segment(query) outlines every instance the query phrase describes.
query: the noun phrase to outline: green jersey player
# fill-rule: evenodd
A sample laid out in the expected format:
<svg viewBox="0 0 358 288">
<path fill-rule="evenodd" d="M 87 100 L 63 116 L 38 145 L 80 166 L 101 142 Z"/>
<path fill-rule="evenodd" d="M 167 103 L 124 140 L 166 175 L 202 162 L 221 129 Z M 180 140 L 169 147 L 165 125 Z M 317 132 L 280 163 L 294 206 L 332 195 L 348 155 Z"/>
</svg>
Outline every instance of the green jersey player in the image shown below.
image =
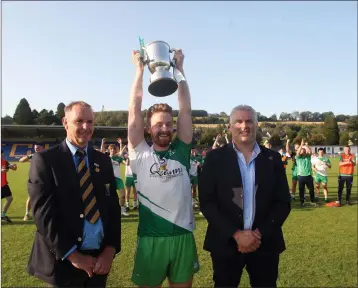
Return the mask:
<svg viewBox="0 0 358 288">
<path fill-rule="evenodd" d="M 190 162 L 190 168 L 189 172 L 190 176 L 190 180 L 192 189 L 193 207 L 197 208 L 198 206 L 197 194 L 198 176 L 198 172 L 201 160 L 201 158 L 199 154 L 198 155 L 196 149 L 192 149 L 191 151 Z"/>
<path fill-rule="evenodd" d="M 327 169 L 331 167 L 331 163 L 329 159 L 325 155 L 325 153 L 324 148 L 319 148 L 318 150 L 319 156 L 313 159 L 312 160 L 312 167 L 314 171 L 314 177 L 316 189 L 316 200 L 318 200 L 320 189 L 320 184 L 322 183 L 324 193 L 325 201 L 326 202 L 328 202 L 328 186 L 327 188 L 328 179 L 327 174 L 328 176 Z"/>
<path fill-rule="evenodd" d="M 128 145 L 130 164 L 135 181 L 139 202 L 139 211 L 138 236 L 132 280 L 137 286 L 160 286 L 167 277 L 170 285 L 180 285 L 180 287 L 191 287 L 194 274 L 199 270 L 199 266 L 195 241 L 193 233 L 194 227 L 194 220 L 189 173 L 192 136 L 192 126 L 190 94 L 187 82 L 185 80 L 178 83 L 178 91 L 179 111 L 177 123 L 177 136 L 173 141 L 172 137 L 174 128 L 171 106 L 164 104 L 155 104 L 148 110 L 146 126 L 154 145 L 150 147 L 144 139 L 144 124 L 141 112 L 143 89 L 142 85 L 144 68 L 139 51 L 132 51 L 136 72 L 132 88 L 129 106 L 128 129 Z M 183 61 L 184 57 L 181 50 L 176 50 L 174 57 L 176 61 L 176 68 L 183 74 Z"/>
<path fill-rule="evenodd" d="M 125 203 L 125 193 L 123 179 L 122 181 L 120 169 L 120 164 L 125 164 L 125 159 L 118 155 L 118 149 L 115 144 L 110 144 L 108 147 L 109 155 L 111 159 L 112 164 L 114 173 L 116 179 L 117 189 L 120 193 L 120 198 L 121 214 L 124 216 L 129 216 L 129 215 L 126 210 Z"/>
</svg>

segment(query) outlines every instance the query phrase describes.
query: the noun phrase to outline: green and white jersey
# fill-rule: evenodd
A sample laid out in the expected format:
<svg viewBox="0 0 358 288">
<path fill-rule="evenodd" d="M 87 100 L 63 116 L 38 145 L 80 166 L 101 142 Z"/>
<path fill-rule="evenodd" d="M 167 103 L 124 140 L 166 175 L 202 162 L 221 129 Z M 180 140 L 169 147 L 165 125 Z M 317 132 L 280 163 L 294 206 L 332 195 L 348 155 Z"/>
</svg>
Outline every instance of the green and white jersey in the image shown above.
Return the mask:
<svg viewBox="0 0 358 288">
<path fill-rule="evenodd" d="M 197 162 L 193 161 L 195 160 L 190 159 L 190 168 L 189 172 L 190 176 L 195 176 L 193 177 L 197 176 L 197 171 L 198 169 Z"/>
<path fill-rule="evenodd" d="M 125 166 L 125 176 L 128 177 L 133 177 L 133 175 L 130 165 L 131 164 Z"/>
<path fill-rule="evenodd" d="M 143 237 L 143 236 L 158 237 L 179 235 L 192 232 L 195 228 L 190 181 L 189 174 L 191 144 L 186 144 L 177 138 L 170 145 L 168 151 L 157 152 L 144 141 L 139 144 L 135 149 L 129 152 L 130 163 L 139 199 L 139 213 L 138 236 Z"/>
<path fill-rule="evenodd" d="M 196 156 L 191 156 L 190 159 L 190 168 L 189 172 L 191 176 L 197 176 L 198 167 L 197 163 L 199 162 L 200 164 L 201 160 L 201 157 L 198 155 L 194 155 Z"/>
<path fill-rule="evenodd" d="M 297 174 L 299 176 L 309 176 L 312 174 L 311 155 L 307 154 L 304 156 L 298 155 L 296 156 Z"/>
<path fill-rule="evenodd" d="M 115 155 L 114 156 L 110 156 L 114 172 L 114 176 L 121 179 L 120 166 L 120 165 L 124 160 L 125 159 L 119 156 Z"/>
<path fill-rule="evenodd" d="M 327 171 L 328 167 L 326 164 L 331 164 L 329 159 L 328 158 L 324 156 L 325 157 L 316 157 L 311 160 L 312 161 L 312 165 L 314 165 L 317 171 L 315 172 L 322 176 L 326 176 L 328 175 Z"/>
</svg>

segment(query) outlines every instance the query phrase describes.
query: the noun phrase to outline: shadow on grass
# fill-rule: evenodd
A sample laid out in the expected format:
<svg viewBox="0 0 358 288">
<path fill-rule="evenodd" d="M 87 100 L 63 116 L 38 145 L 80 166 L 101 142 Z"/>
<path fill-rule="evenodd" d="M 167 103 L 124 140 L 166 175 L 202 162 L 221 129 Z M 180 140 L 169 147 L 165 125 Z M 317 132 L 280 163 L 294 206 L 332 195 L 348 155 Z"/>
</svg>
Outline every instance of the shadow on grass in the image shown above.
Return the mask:
<svg viewBox="0 0 358 288">
<path fill-rule="evenodd" d="M 330 208 L 341 209 L 345 207 L 349 207 L 357 205 L 357 201 L 355 201 L 348 205 L 344 204 L 340 207 L 330 207 L 324 206 L 328 203 L 323 202 L 319 202 L 318 201 L 317 206 L 312 206 L 308 203 L 306 203 L 304 207 L 301 207 L 299 202 L 292 202 L 291 207 L 293 209 L 297 211 L 311 211 L 315 209 L 327 208 L 328 209 Z"/>
<path fill-rule="evenodd" d="M 34 221 L 33 220 L 25 221 L 21 220 L 17 221 L 15 219 L 15 221 L 11 219 L 12 221 L 12 223 L 2 222 L 1 225 L 4 226 L 11 225 L 9 226 L 14 225 L 34 225 Z"/>
</svg>

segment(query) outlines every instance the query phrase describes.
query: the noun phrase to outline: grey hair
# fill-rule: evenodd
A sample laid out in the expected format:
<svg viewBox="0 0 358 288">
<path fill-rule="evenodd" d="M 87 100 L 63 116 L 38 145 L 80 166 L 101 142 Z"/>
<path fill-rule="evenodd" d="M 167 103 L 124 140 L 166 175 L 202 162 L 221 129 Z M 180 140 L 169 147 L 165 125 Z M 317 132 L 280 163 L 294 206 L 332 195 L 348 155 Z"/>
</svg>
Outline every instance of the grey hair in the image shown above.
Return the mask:
<svg viewBox="0 0 358 288">
<path fill-rule="evenodd" d="M 247 105 L 239 105 L 235 107 L 234 107 L 231 112 L 230 117 L 230 123 L 232 122 L 233 114 L 238 111 L 247 111 L 252 113 L 253 117 L 253 119 L 254 123 L 258 123 L 258 118 L 257 113 L 251 106 Z"/>
<path fill-rule="evenodd" d="M 90 108 L 92 109 L 91 105 L 90 105 L 87 103 L 83 101 L 74 101 L 70 103 L 64 108 L 64 112 L 67 113 L 72 111 L 73 107 L 78 105 L 79 106 L 83 107 L 84 108 Z"/>
</svg>

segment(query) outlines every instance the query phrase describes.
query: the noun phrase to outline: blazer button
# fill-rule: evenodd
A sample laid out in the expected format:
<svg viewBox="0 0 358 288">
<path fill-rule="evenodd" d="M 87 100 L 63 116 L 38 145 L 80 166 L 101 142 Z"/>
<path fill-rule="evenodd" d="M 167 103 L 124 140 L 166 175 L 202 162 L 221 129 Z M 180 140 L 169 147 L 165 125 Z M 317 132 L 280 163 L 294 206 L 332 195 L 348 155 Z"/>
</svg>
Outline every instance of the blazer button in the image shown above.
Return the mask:
<svg viewBox="0 0 358 288">
<path fill-rule="evenodd" d="M 77 237 L 79 238 L 77 239 L 79 242 L 83 240 L 82 239 L 81 237 Z"/>
<path fill-rule="evenodd" d="M 80 218 L 83 218 L 84 216 L 84 214 L 80 214 Z"/>
</svg>

